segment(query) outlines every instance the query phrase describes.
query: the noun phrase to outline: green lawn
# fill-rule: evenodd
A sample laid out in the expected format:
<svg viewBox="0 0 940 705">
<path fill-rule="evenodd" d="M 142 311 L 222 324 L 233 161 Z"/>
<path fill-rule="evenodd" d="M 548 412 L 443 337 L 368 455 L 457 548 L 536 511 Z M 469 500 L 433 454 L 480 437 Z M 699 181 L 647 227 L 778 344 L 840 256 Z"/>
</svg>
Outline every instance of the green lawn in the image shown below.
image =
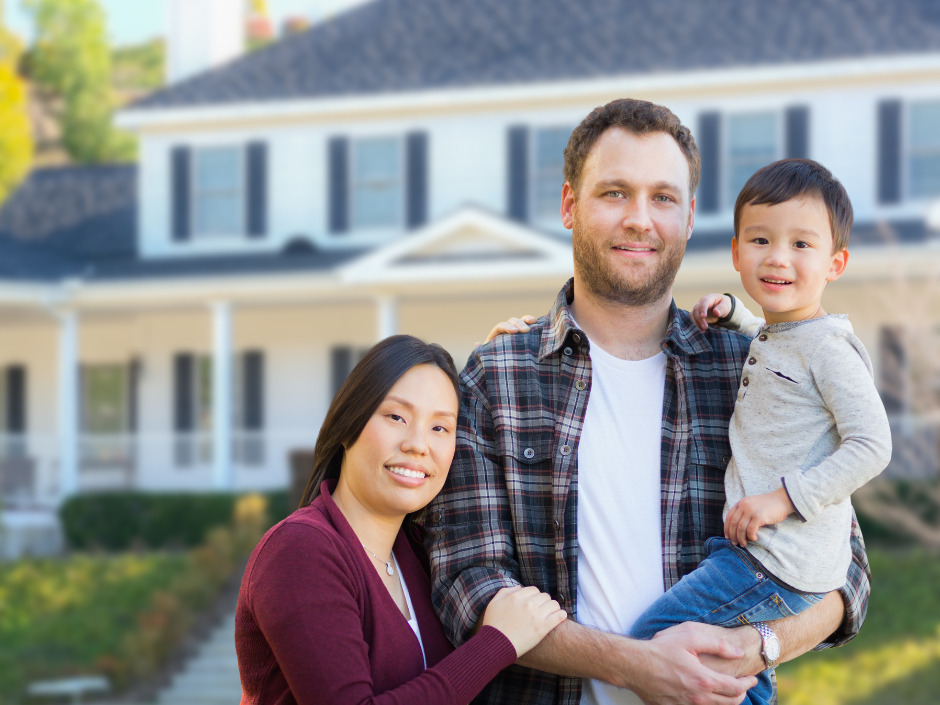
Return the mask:
<svg viewBox="0 0 940 705">
<path fill-rule="evenodd" d="M 940 701 L 940 557 L 919 551 L 889 553 L 874 549 L 869 551 L 873 576 L 873 591 L 865 624 L 859 636 L 845 647 L 805 655 L 793 662 L 782 665 L 777 669 L 780 705 L 934 705 Z"/>
<path fill-rule="evenodd" d="M 119 652 L 125 632 L 135 629 L 138 615 L 150 602 L 155 592 L 163 588 L 186 568 L 186 556 L 181 554 L 149 553 L 108 556 L 80 555 L 60 560 L 28 560 L 0 565 L 0 705 L 17 701 L 27 682 L 34 679 L 98 671 L 99 661 Z"/>
</svg>

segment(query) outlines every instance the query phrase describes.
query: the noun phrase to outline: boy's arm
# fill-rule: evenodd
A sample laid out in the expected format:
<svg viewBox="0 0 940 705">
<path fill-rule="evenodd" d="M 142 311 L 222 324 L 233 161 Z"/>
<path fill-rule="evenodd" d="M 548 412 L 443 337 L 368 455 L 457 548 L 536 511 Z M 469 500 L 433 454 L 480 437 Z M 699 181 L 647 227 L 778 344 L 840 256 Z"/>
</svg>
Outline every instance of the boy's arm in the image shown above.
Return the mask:
<svg viewBox="0 0 940 705">
<path fill-rule="evenodd" d="M 696 304 L 691 311 L 692 320 L 701 330 L 705 331 L 710 324 L 739 332 L 752 338 L 758 334 L 760 328 L 765 325 L 765 320 L 752 314 L 739 299 L 730 294 L 720 294 L 714 293 L 703 296 Z"/>
</svg>

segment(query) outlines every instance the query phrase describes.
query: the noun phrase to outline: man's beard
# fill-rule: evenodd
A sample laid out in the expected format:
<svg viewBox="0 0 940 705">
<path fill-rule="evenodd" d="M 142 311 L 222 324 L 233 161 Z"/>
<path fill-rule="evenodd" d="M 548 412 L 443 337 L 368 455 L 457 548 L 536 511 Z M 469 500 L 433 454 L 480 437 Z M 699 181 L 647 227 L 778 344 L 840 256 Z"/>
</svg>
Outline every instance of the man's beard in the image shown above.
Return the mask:
<svg viewBox="0 0 940 705">
<path fill-rule="evenodd" d="M 661 257 L 656 269 L 650 272 L 645 263 L 624 261 L 618 271 L 608 253 L 617 243 L 613 239 L 599 244 L 589 236 L 583 234 L 576 218 L 572 230 L 574 267 L 581 284 L 595 295 L 612 303 L 634 306 L 644 306 L 660 301 L 671 289 L 685 252 L 685 240 L 671 250 L 664 247 L 660 239 L 647 243 L 656 248 Z M 630 238 L 636 242 L 640 238 Z"/>
</svg>

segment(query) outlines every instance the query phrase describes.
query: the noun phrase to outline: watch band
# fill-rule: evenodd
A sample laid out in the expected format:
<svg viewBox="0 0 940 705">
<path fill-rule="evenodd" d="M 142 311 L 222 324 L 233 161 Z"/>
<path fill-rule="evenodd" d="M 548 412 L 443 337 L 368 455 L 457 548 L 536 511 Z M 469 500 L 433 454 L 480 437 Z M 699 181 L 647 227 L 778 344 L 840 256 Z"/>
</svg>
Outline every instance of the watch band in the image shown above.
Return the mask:
<svg viewBox="0 0 940 705">
<path fill-rule="evenodd" d="M 769 628 L 764 622 L 757 621 L 748 623 L 756 629 L 761 636 L 762 640 L 761 656 L 767 668 L 773 668 L 778 660 L 780 653 L 780 648 L 779 641 L 774 631 Z"/>
</svg>

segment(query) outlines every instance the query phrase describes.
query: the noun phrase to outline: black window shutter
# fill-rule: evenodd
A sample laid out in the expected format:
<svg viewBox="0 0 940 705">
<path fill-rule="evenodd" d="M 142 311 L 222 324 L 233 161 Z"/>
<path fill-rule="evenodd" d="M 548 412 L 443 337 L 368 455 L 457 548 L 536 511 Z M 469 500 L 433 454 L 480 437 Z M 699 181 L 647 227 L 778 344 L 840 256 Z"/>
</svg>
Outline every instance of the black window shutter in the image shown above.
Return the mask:
<svg viewBox="0 0 940 705">
<path fill-rule="evenodd" d="M 332 137 L 328 143 L 328 188 L 329 232 L 334 233 L 346 233 L 349 228 L 348 165 L 349 152 L 348 139 L 344 137 Z"/>
<path fill-rule="evenodd" d="M 789 158 L 809 158 L 809 108 L 805 106 L 789 106 L 785 112 L 785 156 Z"/>
<path fill-rule="evenodd" d="M 428 155 L 427 151 L 428 137 L 426 132 L 414 132 L 408 134 L 406 138 L 406 172 L 407 176 L 406 193 L 406 227 L 410 230 L 427 223 L 428 182 L 427 175 L 427 168 Z"/>
<path fill-rule="evenodd" d="M 9 365 L 5 371 L 5 385 L 7 389 L 6 410 L 7 427 L 5 431 L 11 434 L 22 434 L 26 432 L 27 418 L 27 374 L 26 367 L 21 365 Z"/>
<path fill-rule="evenodd" d="M 188 433 L 195 430 L 195 396 L 196 392 L 195 379 L 195 356 L 190 353 L 176 353 L 174 357 L 174 412 L 173 429 L 179 433 Z"/>
<path fill-rule="evenodd" d="M 242 365 L 243 373 L 243 417 L 242 422 L 244 431 L 261 431 L 264 427 L 264 352 L 259 350 L 250 350 L 243 353 Z"/>
<path fill-rule="evenodd" d="M 267 195 L 268 191 L 267 144 L 261 141 L 248 143 L 247 151 L 248 236 L 254 238 L 265 237 L 267 229 Z"/>
<path fill-rule="evenodd" d="M 132 434 L 137 432 L 138 428 L 138 410 L 139 388 L 141 376 L 141 363 L 139 358 L 134 358 L 128 363 L 127 374 L 127 431 Z"/>
<path fill-rule="evenodd" d="M 877 186 L 878 202 L 884 204 L 898 203 L 901 199 L 901 101 L 894 99 L 881 101 L 878 105 L 878 176 Z"/>
<path fill-rule="evenodd" d="M 507 142 L 507 189 L 508 213 L 510 218 L 525 223 L 528 219 L 528 147 L 529 131 L 526 126 L 513 126 L 508 129 Z"/>
<path fill-rule="evenodd" d="M 702 213 L 716 213 L 719 209 L 721 161 L 720 156 L 720 114 L 716 112 L 706 112 L 699 115 L 698 133 L 696 139 L 701 159 L 701 175 L 700 182 L 697 192 L 697 212 Z"/>
<path fill-rule="evenodd" d="M 172 236 L 174 241 L 182 241 L 189 240 L 191 236 L 191 215 L 190 198 L 191 188 L 190 184 L 191 176 L 190 164 L 191 160 L 191 151 L 189 147 L 183 146 L 177 146 L 171 150 L 171 183 L 172 205 Z"/>
<path fill-rule="evenodd" d="M 336 346 L 331 351 L 331 368 L 332 390 L 332 396 L 335 396 L 351 371 L 353 364 L 353 351 L 351 347 L 347 346 Z"/>
</svg>

